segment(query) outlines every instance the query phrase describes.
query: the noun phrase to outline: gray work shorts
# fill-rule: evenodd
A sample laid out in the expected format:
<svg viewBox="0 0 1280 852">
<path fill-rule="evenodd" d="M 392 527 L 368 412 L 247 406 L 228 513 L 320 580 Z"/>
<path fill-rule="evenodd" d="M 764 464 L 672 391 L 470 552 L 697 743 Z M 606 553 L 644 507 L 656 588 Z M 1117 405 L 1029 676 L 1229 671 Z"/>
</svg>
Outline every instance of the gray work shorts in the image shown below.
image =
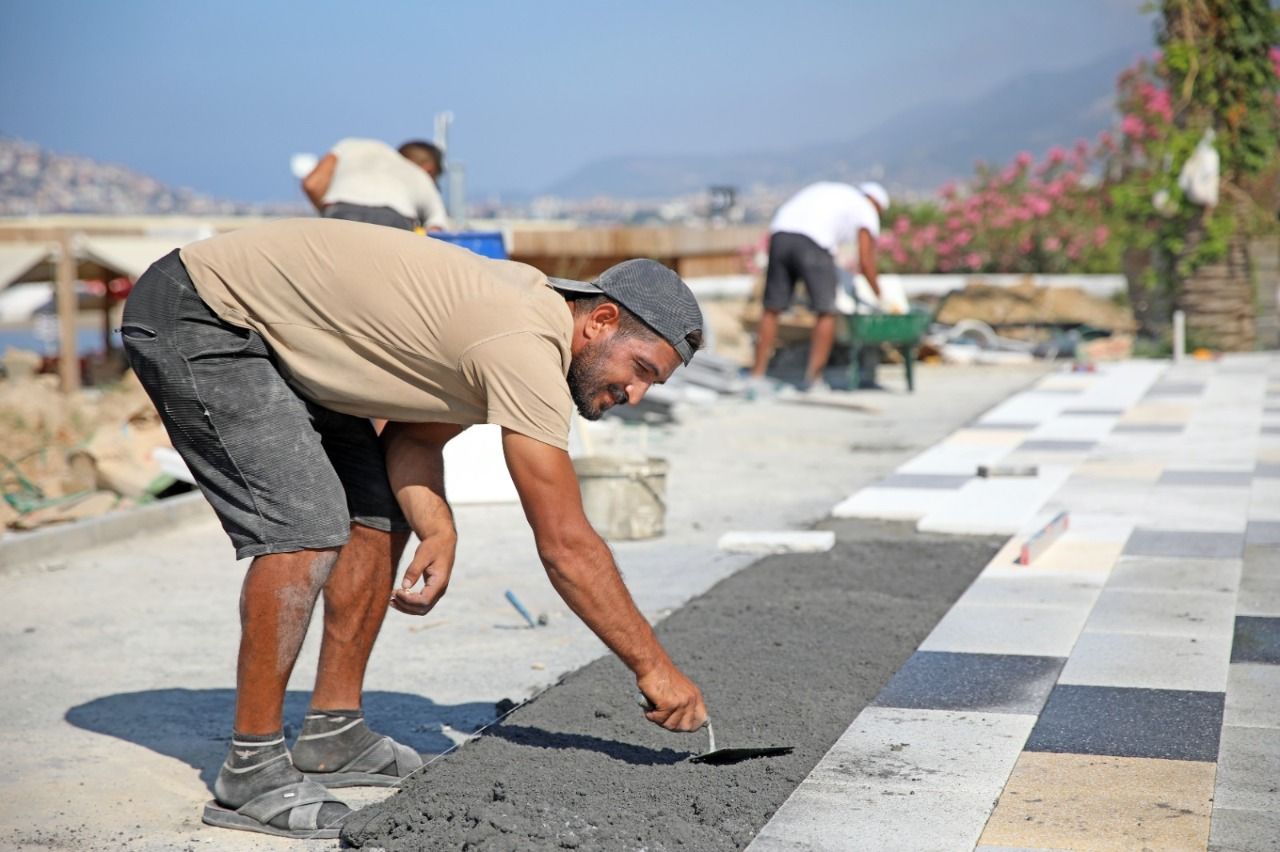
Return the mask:
<svg viewBox="0 0 1280 852">
<path fill-rule="evenodd" d="M 336 412 L 301 398 L 285 381 L 267 344 L 257 332 L 225 323 L 201 300 L 176 250 L 151 266 L 137 281 L 125 305 L 121 332 L 130 364 L 158 410 L 172 442 L 215 511 L 241 559 L 266 554 L 342 546 L 348 539 L 352 522 L 383 531 L 408 529 L 388 481 L 381 444 L 369 420 Z"/>
<path fill-rule="evenodd" d="M 833 256 L 808 236 L 796 233 L 778 232 L 770 237 L 763 303 L 766 309 L 784 311 L 791 305 L 797 280 L 804 280 L 812 310 L 820 315 L 834 313 L 837 284 L 837 270 Z"/>
<path fill-rule="evenodd" d="M 411 231 L 415 230 L 417 223 L 390 207 L 375 207 L 344 202 L 336 202 L 325 206 L 321 216 L 325 218 L 340 219 L 381 225 Z"/>
</svg>

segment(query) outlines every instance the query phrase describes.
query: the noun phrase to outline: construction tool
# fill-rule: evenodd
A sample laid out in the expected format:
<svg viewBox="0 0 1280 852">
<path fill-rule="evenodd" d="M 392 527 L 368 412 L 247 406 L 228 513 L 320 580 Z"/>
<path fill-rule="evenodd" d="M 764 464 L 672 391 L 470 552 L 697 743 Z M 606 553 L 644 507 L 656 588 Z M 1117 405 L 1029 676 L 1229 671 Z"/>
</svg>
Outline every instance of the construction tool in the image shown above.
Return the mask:
<svg viewBox="0 0 1280 852">
<path fill-rule="evenodd" d="M 794 750 L 794 746 L 738 747 L 717 749 L 714 731 L 710 718 L 703 724 L 708 732 L 708 748 L 703 753 L 691 755 L 687 761 L 691 763 L 703 763 L 711 765 L 728 765 L 759 757 L 779 756 L 789 754 Z M 642 694 L 637 693 L 637 704 L 646 711 L 654 709 L 654 705 Z"/>
<path fill-rule="evenodd" d="M 511 590 L 506 590 L 504 594 L 506 599 L 517 611 L 525 620 L 530 628 L 547 625 L 548 620 L 545 614 L 540 614 L 536 620 Z"/>
<path fill-rule="evenodd" d="M 1016 563 L 1022 565 L 1028 565 L 1054 543 L 1069 528 L 1069 515 L 1065 510 L 1057 514 L 1051 521 L 1028 538 L 1021 547 Z"/>
</svg>

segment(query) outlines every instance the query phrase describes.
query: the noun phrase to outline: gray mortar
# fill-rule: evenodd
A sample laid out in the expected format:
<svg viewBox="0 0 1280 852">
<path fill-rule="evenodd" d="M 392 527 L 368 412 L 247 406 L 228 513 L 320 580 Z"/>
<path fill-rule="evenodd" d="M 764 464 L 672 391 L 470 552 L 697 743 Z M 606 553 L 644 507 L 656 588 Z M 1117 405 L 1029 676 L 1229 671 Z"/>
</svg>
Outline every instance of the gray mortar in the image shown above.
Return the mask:
<svg viewBox="0 0 1280 852">
<path fill-rule="evenodd" d="M 657 631 L 674 658 L 702 686 L 720 746 L 795 745 L 795 753 L 719 767 L 687 763 L 686 757 L 706 747 L 706 733 L 671 734 L 645 721 L 634 703 L 634 679 L 612 655 L 576 671 L 470 743 L 432 764 L 390 799 L 352 814 L 342 833 L 345 844 L 390 850 L 735 850 L 743 848 L 913 651 L 1004 541 L 997 539 L 917 534 L 909 525 L 832 521 L 822 526 L 837 531 L 837 544 L 829 554 L 769 557 L 725 580 L 666 619 Z"/>
</svg>

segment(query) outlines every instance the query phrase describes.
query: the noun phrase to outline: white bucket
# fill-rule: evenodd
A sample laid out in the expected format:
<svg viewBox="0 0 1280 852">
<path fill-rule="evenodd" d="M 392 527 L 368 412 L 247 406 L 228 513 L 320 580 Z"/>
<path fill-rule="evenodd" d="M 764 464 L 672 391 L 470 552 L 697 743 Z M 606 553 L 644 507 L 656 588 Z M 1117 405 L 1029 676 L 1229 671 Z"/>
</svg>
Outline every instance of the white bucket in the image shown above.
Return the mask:
<svg viewBox="0 0 1280 852">
<path fill-rule="evenodd" d="M 665 515 L 665 486 L 668 463 L 662 458 L 631 458 L 608 456 L 587 456 L 573 460 L 579 481 L 585 513 L 591 524 L 602 537 L 612 540 L 646 539 L 663 535 Z"/>
</svg>

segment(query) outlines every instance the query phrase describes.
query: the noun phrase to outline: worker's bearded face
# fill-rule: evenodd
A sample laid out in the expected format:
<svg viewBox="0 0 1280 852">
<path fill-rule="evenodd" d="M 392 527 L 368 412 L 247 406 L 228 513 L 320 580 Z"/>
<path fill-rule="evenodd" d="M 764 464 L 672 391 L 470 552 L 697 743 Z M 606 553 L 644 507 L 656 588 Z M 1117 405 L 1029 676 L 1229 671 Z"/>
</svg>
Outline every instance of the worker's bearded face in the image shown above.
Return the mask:
<svg viewBox="0 0 1280 852">
<path fill-rule="evenodd" d="M 629 401 L 625 383 L 611 380 L 611 354 L 619 342 L 611 337 L 590 343 L 573 357 L 568 371 L 567 378 L 572 397 L 580 414 L 588 420 L 598 420 L 604 412 L 615 405 L 624 405 Z"/>
</svg>

